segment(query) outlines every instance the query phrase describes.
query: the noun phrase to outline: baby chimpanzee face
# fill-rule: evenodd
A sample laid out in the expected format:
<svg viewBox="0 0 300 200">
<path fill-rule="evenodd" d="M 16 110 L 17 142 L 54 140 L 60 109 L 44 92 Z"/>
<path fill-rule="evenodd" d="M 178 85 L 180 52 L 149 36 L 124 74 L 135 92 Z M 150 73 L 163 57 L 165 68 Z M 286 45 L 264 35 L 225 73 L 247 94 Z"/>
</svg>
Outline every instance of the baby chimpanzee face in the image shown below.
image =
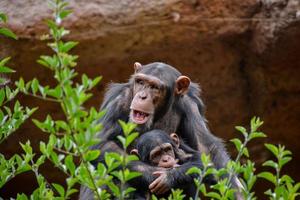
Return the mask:
<svg viewBox="0 0 300 200">
<path fill-rule="evenodd" d="M 139 157 L 141 161 L 151 164 L 151 165 L 166 168 L 171 168 L 175 167 L 178 161 L 178 158 L 176 158 L 178 151 L 179 144 L 179 140 L 178 136 L 174 133 L 170 134 L 170 135 L 161 130 L 156 129 L 145 133 L 141 135 L 136 144 L 136 149 L 134 149 L 130 152 L 135 154 Z"/>
<path fill-rule="evenodd" d="M 174 151 L 172 145 L 169 143 L 164 143 L 160 145 L 155 147 L 150 153 L 149 158 L 152 164 L 157 166 L 160 167 L 167 168 L 171 168 L 175 166 L 177 162 L 176 160 Z"/>
</svg>

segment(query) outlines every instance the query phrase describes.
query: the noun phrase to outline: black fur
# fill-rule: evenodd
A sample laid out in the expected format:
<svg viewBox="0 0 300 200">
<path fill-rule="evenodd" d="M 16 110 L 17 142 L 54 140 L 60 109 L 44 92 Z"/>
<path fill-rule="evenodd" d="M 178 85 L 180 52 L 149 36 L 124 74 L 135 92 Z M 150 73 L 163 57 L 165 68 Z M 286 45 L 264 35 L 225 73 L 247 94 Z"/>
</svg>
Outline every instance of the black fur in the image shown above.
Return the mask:
<svg viewBox="0 0 300 200">
<path fill-rule="evenodd" d="M 134 148 L 137 149 L 141 161 L 150 165 L 151 161 L 149 157 L 150 153 L 154 148 L 163 144 L 164 143 L 170 143 L 172 146 L 175 154 L 175 158 L 178 159 L 178 163 L 180 166 L 168 170 L 169 176 L 173 178 L 169 182 L 171 188 L 176 188 L 183 189 L 185 195 L 187 199 L 191 197 L 194 198 L 197 190 L 193 181 L 194 178 L 197 178 L 197 175 L 187 175 L 186 172 L 192 167 L 197 167 L 201 169 L 203 168 L 201 157 L 201 153 L 191 148 L 185 144 L 181 140 L 180 143 L 179 148 L 167 133 L 156 129 L 143 134 L 138 140 Z M 133 195 L 132 199 L 142 199 L 143 195 L 145 200 L 148 190 L 144 191 L 145 188 L 141 188 L 140 185 L 143 180 L 140 180 L 140 178 L 135 178 L 131 183 L 137 190 Z M 217 183 L 213 176 L 210 176 L 205 179 L 205 182 L 211 184 Z M 164 197 L 168 197 L 169 193 L 163 195 Z"/>
<path fill-rule="evenodd" d="M 211 133 L 207 127 L 204 115 L 204 106 L 200 96 L 200 90 L 198 84 L 194 83 L 190 84 L 187 94 L 180 96 L 174 94 L 176 79 L 182 74 L 171 66 L 163 63 L 155 62 L 142 67 L 139 73 L 155 76 L 165 83 L 168 91 L 163 105 L 156 112 L 152 126 L 147 128 L 143 127 L 137 130 L 142 134 L 153 129 L 160 129 L 168 133 L 177 133 L 181 139 L 192 149 L 210 154 L 213 162 L 216 168 L 223 168 L 230 159 L 221 140 L 213 135 Z M 101 109 L 106 111 L 105 115 L 100 121 L 103 126 L 103 130 L 98 134 L 102 142 L 93 148 L 101 149 L 102 155 L 107 151 L 122 151 L 121 147 L 116 149 L 116 145 L 112 146 L 111 144 L 118 144 L 116 136 L 123 134 L 118 121 L 120 119 L 126 122 L 129 120 L 130 105 L 133 98 L 132 90 L 133 84 L 132 78 L 128 83 L 118 84 L 111 84 L 106 92 L 104 100 Z M 152 174 L 156 168 L 139 161 L 130 164 L 130 169 L 143 172 L 142 180 L 142 186 L 148 188 L 149 184 L 155 179 Z M 101 162 L 101 158 L 96 162 Z M 171 179 L 174 177 L 168 177 Z"/>
</svg>

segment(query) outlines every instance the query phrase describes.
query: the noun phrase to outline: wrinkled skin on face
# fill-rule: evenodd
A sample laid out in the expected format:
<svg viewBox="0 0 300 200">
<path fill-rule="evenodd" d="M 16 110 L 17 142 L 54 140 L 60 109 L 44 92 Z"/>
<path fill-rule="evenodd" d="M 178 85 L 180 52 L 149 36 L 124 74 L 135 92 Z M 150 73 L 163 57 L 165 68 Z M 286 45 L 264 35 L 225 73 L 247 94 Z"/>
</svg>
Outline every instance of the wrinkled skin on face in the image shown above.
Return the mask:
<svg viewBox="0 0 300 200">
<path fill-rule="evenodd" d="M 135 123 L 139 125 L 151 125 L 153 120 L 154 114 L 156 112 L 156 108 L 160 107 L 164 99 L 165 95 L 165 89 L 164 85 L 160 80 L 155 77 L 148 76 L 138 73 L 133 76 L 134 83 L 133 84 L 133 99 L 131 103 L 130 110 L 130 121 Z"/>
<path fill-rule="evenodd" d="M 129 121 L 137 124 L 140 130 L 149 130 L 153 124 L 154 118 L 156 113 L 166 104 L 167 100 L 167 90 L 170 90 L 169 86 L 155 75 L 148 74 L 144 74 L 142 70 L 142 65 L 139 63 L 134 63 L 135 73 L 132 77 L 132 81 L 133 87 L 132 89 L 133 93 L 133 98 L 130 107 Z M 179 76 L 175 84 L 175 88 L 174 94 L 178 95 L 182 95 L 187 92 L 190 83 L 190 79 L 185 76 Z M 145 129 L 141 129 L 142 126 Z"/>
<path fill-rule="evenodd" d="M 171 168 L 175 167 L 178 161 L 175 157 L 175 154 L 172 145 L 169 143 L 164 143 L 154 148 L 150 153 L 150 159 L 153 165 L 160 167 L 167 168 Z"/>
</svg>

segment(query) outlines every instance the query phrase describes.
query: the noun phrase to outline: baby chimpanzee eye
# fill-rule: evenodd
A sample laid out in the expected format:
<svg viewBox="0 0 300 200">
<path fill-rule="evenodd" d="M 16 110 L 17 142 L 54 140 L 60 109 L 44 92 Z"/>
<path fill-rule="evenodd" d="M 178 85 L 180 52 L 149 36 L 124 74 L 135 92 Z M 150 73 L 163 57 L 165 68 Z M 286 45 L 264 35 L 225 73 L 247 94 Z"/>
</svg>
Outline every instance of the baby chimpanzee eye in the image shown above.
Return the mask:
<svg viewBox="0 0 300 200">
<path fill-rule="evenodd" d="M 172 150 L 172 147 L 170 146 L 168 146 L 164 148 L 164 151 L 167 152 Z"/>
</svg>

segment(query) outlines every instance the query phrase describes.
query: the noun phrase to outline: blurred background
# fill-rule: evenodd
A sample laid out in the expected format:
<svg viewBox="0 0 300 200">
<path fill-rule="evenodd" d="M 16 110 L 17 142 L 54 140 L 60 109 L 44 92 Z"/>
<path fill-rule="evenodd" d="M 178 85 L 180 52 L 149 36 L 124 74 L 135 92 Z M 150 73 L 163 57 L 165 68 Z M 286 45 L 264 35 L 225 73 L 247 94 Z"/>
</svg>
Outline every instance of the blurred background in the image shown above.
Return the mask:
<svg viewBox="0 0 300 200">
<path fill-rule="evenodd" d="M 269 136 L 266 140 L 251 143 L 249 149 L 253 159 L 259 164 L 273 157 L 264 149 L 263 142 L 281 143 L 293 152 L 293 160 L 284 171 L 300 182 L 298 167 L 300 163 L 300 8 L 300 0 L 154 0 L 70 0 L 70 8 L 75 12 L 65 21 L 65 25 L 72 33 L 66 38 L 81 42 L 72 53 L 79 55 L 79 60 L 77 70 L 92 77 L 103 75 L 103 81 L 94 91 L 94 96 L 87 106 L 99 107 L 107 84 L 111 82 L 126 82 L 133 72 L 133 63 L 137 61 L 143 64 L 159 61 L 170 64 L 201 85 L 203 99 L 206 105 L 206 115 L 210 128 L 214 134 L 223 139 L 233 158 L 236 155 L 228 139 L 239 136 L 234 127 L 238 125 L 248 126 L 251 116 L 259 116 L 265 123 L 261 129 Z M 52 53 L 45 43 L 39 38 L 48 31 L 44 21 L 52 15 L 45 0 L 0 0 L 0 11 L 9 15 L 8 25 L 19 37 L 18 42 L 0 36 L 0 57 L 11 56 L 10 66 L 18 71 L 10 78 L 14 80 L 22 76 L 26 81 L 38 76 L 41 83 L 49 85 L 55 83 L 49 71 L 35 62 L 40 55 Z M 29 119 L 20 129 L 0 145 L 0 152 L 8 156 L 21 151 L 19 142 L 25 142 L 29 139 L 38 152 L 39 141 L 46 140 L 48 136 L 38 130 Z M 13 179 L 0 192 L 3 197 L 15 197 L 17 192 L 31 193 L 36 186 L 33 174 L 27 173 Z M 38 106 L 39 110 L 32 117 L 43 120 L 48 112 L 58 118 L 63 116 L 59 108 L 55 103 L 40 101 L 31 97 L 21 96 L 20 102 L 31 107 Z M 49 163 L 41 170 L 51 182 L 64 182 L 64 175 Z M 263 183 L 261 187 L 257 187 L 258 192 L 263 191 Z"/>
</svg>

